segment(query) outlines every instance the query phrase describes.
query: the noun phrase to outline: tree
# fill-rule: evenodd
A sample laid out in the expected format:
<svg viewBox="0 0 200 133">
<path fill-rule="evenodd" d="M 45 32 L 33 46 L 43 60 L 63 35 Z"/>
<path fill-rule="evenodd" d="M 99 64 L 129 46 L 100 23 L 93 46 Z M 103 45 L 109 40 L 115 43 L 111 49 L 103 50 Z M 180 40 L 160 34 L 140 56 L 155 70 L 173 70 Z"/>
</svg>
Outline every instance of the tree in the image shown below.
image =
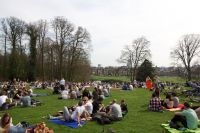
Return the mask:
<svg viewBox="0 0 200 133">
<path fill-rule="evenodd" d="M 81 66 L 83 64 L 91 64 L 87 62 L 88 58 L 88 53 L 90 49 L 89 45 L 87 45 L 90 41 L 90 36 L 87 30 L 81 27 L 78 27 L 78 28 L 74 35 L 73 36 L 72 40 L 68 48 L 69 48 L 67 52 L 68 58 L 67 65 L 67 79 L 71 82 L 75 75 L 75 70 Z M 88 65 L 83 65 L 86 66 Z M 84 68 L 86 68 L 85 66 Z M 78 64 L 80 65 L 77 65 Z"/>
<path fill-rule="evenodd" d="M 124 49 L 121 51 L 121 55 L 119 59 L 118 58 L 118 62 L 123 63 L 125 63 L 128 67 L 130 71 L 130 80 L 133 81 L 136 77 L 136 71 L 138 66 L 146 59 L 151 56 L 149 47 L 150 43 L 145 37 L 141 37 L 136 39 L 132 42 L 132 45 L 126 45 Z"/>
<path fill-rule="evenodd" d="M 38 39 L 39 37 L 38 41 L 39 39 L 39 46 L 40 50 L 39 48 L 41 54 L 41 58 L 42 72 L 42 80 L 44 83 L 44 74 L 45 76 L 44 69 L 44 47 L 45 39 L 47 32 L 47 21 L 45 20 L 40 20 L 38 23 L 39 26 L 38 31 L 39 29 L 39 34 Z"/>
<path fill-rule="evenodd" d="M 39 34 L 39 31 L 37 26 L 33 24 L 29 24 L 28 26 L 27 24 L 27 30 L 26 32 L 29 37 L 29 46 L 30 50 L 29 63 L 28 79 L 30 81 L 34 81 L 36 78 L 36 53 L 37 55 L 36 49 L 36 45 Z"/>
<path fill-rule="evenodd" d="M 136 80 L 139 81 L 144 82 L 145 81 L 147 76 L 148 76 L 152 79 L 154 79 L 155 74 L 155 70 L 152 65 L 152 64 L 149 60 L 145 59 L 144 61 L 140 66 L 137 71 L 136 78 L 137 76 Z"/>
<path fill-rule="evenodd" d="M 72 32 L 74 31 L 74 27 L 72 23 L 69 22 L 66 18 L 62 17 L 55 17 L 53 21 L 52 22 L 53 29 L 55 34 L 55 40 L 57 48 L 57 52 L 59 61 L 59 78 L 61 79 L 63 76 L 63 61 L 64 55 L 68 47 L 68 46 L 71 42 L 72 36 Z"/>
<path fill-rule="evenodd" d="M 176 60 L 177 63 L 179 63 L 179 62 L 184 65 L 184 67 L 187 73 L 186 76 L 187 74 L 187 79 L 190 80 L 191 80 L 191 64 L 194 58 L 198 56 L 200 52 L 200 35 L 198 34 L 186 34 L 188 35 L 184 35 L 179 41 L 177 45 L 171 53 L 171 57 Z"/>
<path fill-rule="evenodd" d="M 90 40 L 90 36 L 88 32 L 85 28 L 79 27 L 75 29 L 74 25 L 65 18 L 63 17 L 55 17 L 52 22 L 52 28 L 48 31 L 48 24 L 46 20 L 41 20 L 35 23 L 31 23 L 27 24 L 23 21 L 17 18 L 13 17 L 3 18 L 0 21 L 0 43 L 5 50 L 0 51 L 0 72 L 2 73 L 0 77 L 6 79 L 8 74 L 10 79 L 17 78 L 24 80 L 34 81 L 37 78 L 42 80 L 59 78 L 63 77 L 70 81 L 76 81 L 80 80 L 85 81 L 88 79 L 90 72 L 90 62 L 89 58 L 90 46 L 89 44 Z M 52 33 L 47 33 L 50 31 L 55 31 Z M 30 44 L 26 47 L 27 42 Z"/>
<path fill-rule="evenodd" d="M 19 67 L 20 63 L 19 62 L 19 53 L 17 49 L 19 43 L 20 44 L 21 44 L 22 36 L 25 26 L 25 22 L 17 18 L 13 17 L 8 17 L 10 18 L 5 18 L 4 22 L 2 23 L 4 28 L 3 27 L 5 35 L 7 35 L 7 36 L 12 48 L 11 49 L 11 54 L 9 59 L 10 63 L 9 71 L 10 73 L 10 77 L 11 79 L 16 78 L 19 73 L 20 68 Z"/>
<path fill-rule="evenodd" d="M 1 20 L 1 26 L 2 36 L 4 43 L 4 52 L 3 65 L 2 74 L 5 79 L 7 79 L 7 73 L 6 75 L 8 65 L 7 67 L 7 41 L 8 33 L 6 32 L 8 32 L 6 23 L 6 19 L 5 18 Z"/>
</svg>

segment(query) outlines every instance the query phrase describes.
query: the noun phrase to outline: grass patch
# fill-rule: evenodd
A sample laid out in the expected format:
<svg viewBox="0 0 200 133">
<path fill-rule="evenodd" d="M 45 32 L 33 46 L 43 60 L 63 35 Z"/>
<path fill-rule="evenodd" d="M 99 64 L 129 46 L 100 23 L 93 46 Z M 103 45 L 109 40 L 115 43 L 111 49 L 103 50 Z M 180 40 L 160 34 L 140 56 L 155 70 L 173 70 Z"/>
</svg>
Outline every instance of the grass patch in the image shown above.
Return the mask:
<svg viewBox="0 0 200 133">
<path fill-rule="evenodd" d="M 118 133 L 140 133 L 149 132 L 149 133 L 162 132 L 163 130 L 160 126 L 161 123 L 164 123 L 172 118 L 173 112 L 164 111 L 164 113 L 152 112 L 147 111 L 149 100 L 151 96 L 152 92 L 144 89 L 137 89 L 133 91 L 112 90 L 111 96 L 104 100 L 104 104 L 108 104 L 114 98 L 119 100 L 125 99 L 128 105 L 129 112 L 122 121 L 116 122 L 112 124 L 104 126 L 105 130 L 109 128 L 114 129 Z M 42 118 L 43 116 L 47 116 L 48 114 L 52 114 L 58 111 L 58 110 L 62 110 L 64 105 L 70 106 L 75 104 L 79 101 L 75 100 L 57 100 L 58 95 L 52 95 L 50 90 L 44 90 L 38 89 L 34 92 L 41 93 L 49 93 L 49 96 L 39 97 L 34 97 L 35 99 L 40 100 L 43 104 L 42 106 L 34 107 L 23 108 L 19 107 L 15 107 L 7 111 L 13 116 L 13 123 L 16 124 L 21 121 L 27 121 L 33 124 L 44 122 L 48 125 L 47 126 L 54 129 L 55 133 L 62 133 L 67 132 L 80 133 L 99 133 L 103 130 L 103 126 L 99 125 L 95 122 L 87 122 L 87 124 L 81 128 L 76 129 L 72 129 L 68 127 L 64 126 L 57 125 L 50 122 L 46 119 Z M 5 112 L 4 111 L 0 111 L 1 115 Z"/>
<path fill-rule="evenodd" d="M 166 82 L 166 81 L 174 83 L 185 83 L 186 81 L 186 79 L 185 78 L 177 77 L 161 76 L 160 79 L 162 82 Z"/>
<path fill-rule="evenodd" d="M 92 75 L 91 78 L 92 81 L 112 81 L 115 82 L 113 81 L 118 82 L 130 82 L 130 78 L 126 76 L 98 76 Z"/>
</svg>

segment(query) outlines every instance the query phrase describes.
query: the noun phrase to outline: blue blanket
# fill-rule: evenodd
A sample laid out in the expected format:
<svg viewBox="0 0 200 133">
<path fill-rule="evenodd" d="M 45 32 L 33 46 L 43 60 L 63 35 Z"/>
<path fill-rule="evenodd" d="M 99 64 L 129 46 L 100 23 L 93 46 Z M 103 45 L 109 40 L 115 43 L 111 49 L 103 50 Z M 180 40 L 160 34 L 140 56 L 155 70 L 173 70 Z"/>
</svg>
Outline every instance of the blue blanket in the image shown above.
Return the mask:
<svg viewBox="0 0 200 133">
<path fill-rule="evenodd" d="M 58 119 L 54 119 L 49 121 L 59 125 L 63 125 L 73 128 L 78 128 L 78 126 L 77 121 L 72 120 L 70 121 L 65 121 Z M 81 126 L 82 126 L 86 123 L 84 121 L 81 121 Z"/>
</svg>

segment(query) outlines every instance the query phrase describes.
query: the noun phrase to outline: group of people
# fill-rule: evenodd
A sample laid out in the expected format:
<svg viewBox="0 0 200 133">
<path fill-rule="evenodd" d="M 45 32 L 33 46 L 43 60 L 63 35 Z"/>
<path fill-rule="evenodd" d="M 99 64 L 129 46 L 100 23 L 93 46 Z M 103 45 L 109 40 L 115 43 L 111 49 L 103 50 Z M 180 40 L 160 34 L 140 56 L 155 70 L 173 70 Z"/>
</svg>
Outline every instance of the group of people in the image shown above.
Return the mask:
<svg viewBox="0 0 200 133">
<path fill-rule="evenodd" d="M 49 119 L 61 119 L 65 121 L 69 121 L 72 120 L 77 121 L 79 127 L 80 125 L 81 127 L 81 120 L 94 120 L 97 115 L 102 117 L 106 117 L 110 119 L 108 120 L 115 121 L 122 120 L 123 116 L 128 112 L 128 108 L 126 102 L 125 104 L 125 100 L 122 100 L 120 104 L 118 104 L 116 99 L 113 100 L 109 105 L 105 106 L 104 107 L 103 101 L 103 97 L 93 98 L 95 99 L 89 98 L 91 97 L 84 96 L 77 104 L 71 107 L 67 106 L 64 106 L 63 111 L 59 111 L 55 114 L 51 115 L 49 115 Z"/>
<path fill-rule="evenodd" d="M 122 120 L 124 116 L 128 113 L 128 108 L 126 103 L 124 99 L 122 99 L 119 104 L 115 98 L 106 106 L 102 103 L 105 98 L 110 96 L 110 85 L 101 85 L 101 84 L 94 86 L 94 90 L 91 92 L 88 88 L 83 85 L 79 84 L 66 84 L 64 79 L 61 80 L 55 84 L 53 92 L 55 93 L 61 94 L 60 99 L 77 99 L 79 100 L 77 104 L 73 106 L 64 106 L 62 111 L 59 111 L 55 114 L 49 115 L 49 119 L 61 119 L 65 121 L 73 120 L 78 122 L 78 126 L 82 126 L 81 123 L 82 120 L 96 120 L 97 116 L 102 118 L 106 118 L 112 121 L 118 121 Z M 25 89 L 25 83 L 21 83 L 17 86 L 20 87 L 16 89 L 17 83 L 15 80 L 11 85 L 7 85 L 3 86 L 3 90 L 0 94 L 0 109 L 7 109 L 16 105 L 31 106 L 31 96 L 35 96 L 33 92 L 30 88 L 29 90 Z M 178 96 L 174 93 L 168 94 L 166 95 L 165 99 L 161 99 L 160 94 L 160 89 L 158 86 L 154 85 L 150 77 L 146 77 L 146 88 L 153 91 L 148 107 L 148 110 L 153 111 L 159 112 L 163 112 L 163 110 L 168 109 L 176 108 L 180 105 Z M 170 121 L 169 126 L 178 129 L 182 126 L 186 128 L 192 129 L 196 129 L 198 125 L 198 118 L 197 114 L 200 113 L 200 108 L 194 108 L 188 103 L 186 101 L 182 107 L 183 111 L 179 112 L 175 112 L 174 117 Z M 12 118 L 7 112 L 2 116 L 0 126 L 1 126 L 0 130 L 7 131 L 16 130 L 20 130 L 17 132 L 24 132 L 28 129 L 16 127 L 12 123 Z M 132 90 L 135 85 L 129 84 L 124 84 L 124 88 Z"/>
<path fill-rule="evenodd" d="M 181 128 L 185 128 L 194 129 L 198 128 L 198 115 L 196 114 L 200 114 L 200 107 L 193 107 L 192 105 L 187 102 L 185 102 L 182 106 L 178 106 L 180 105 L 178 95 L 177 97 L 176 93 L 167 94 L 164 100 L 163 101 L 160 97 L 160 89 L 156 86 L 154 86 L 154 90 L 152 94 L 152 96 L 149 103 L 148 109 L 151 111 L 163 112 L 163 110 L 168 109 L 170 109 L 179 107 L 183 110 L 179 112 L 175 112 L 174 116 L 169 122 L 169 126 L 172 128 L 180 129 Z"/>
<path fill-rule="evenodd" d="M 24 121 L 17 123 L 19 124 L 14 125 L 12 120 L 12 116 L 8 113 L 6 113 L 8 112 L 4 113 L 0 119 L 0 133 L 54 133 L 54 130 L 50 128 L 48 128 L 44 122 L 39 123 L 34 125 L 30 125 L 28 122 Z"/>
<path fill-rule="evenodd" d="M 19 105 L 24 107 L 31 106 L 32 102 L 30 94 L 28 91 L 18 90 L 17 90 L 15 94 L 14 92 L 14 96 L 9 98 L 7 92 L 5 91 L 1 91 L 0 94 L 0 110 L 6 110 L 12 107 L 17 106 Z"/>
<path fill-rule="evenodd" d="M 182 106 L 178 106 L 182 104 L 179 103 L 179 99 L 176 94 L 177 93 L 167 94 L 165 99 L 163 101 L 160 97 L 159 91 L 157 87 L 154 92 L 153 91 L 152 96 L 149 103 L 149 107 L 148 107 L 150 111 L 157 111 L 161 112 L 166 109 L 170 109 L 179 107 L 182 108 Z"/>
<path fill-rule="evenodd" d="M 99 84 L 92 87 L 94 87 L 94 91 L 92 92 L 88 90 L 88 86 L 85 85 L 80 83 L 65 83 L 65 80 L 63 79 L 61 79 L 60 82 L 57 82 L 54 87 L 53 94 L 60 94 L 59 99 L 79 99 L 85 96 L 89 97 L 93 97 L 96 98 L 100 96 L 104 98 L 109 97 L 110 95 L 110 90 L 111 88 L 109 84 Z"/>
</svg>

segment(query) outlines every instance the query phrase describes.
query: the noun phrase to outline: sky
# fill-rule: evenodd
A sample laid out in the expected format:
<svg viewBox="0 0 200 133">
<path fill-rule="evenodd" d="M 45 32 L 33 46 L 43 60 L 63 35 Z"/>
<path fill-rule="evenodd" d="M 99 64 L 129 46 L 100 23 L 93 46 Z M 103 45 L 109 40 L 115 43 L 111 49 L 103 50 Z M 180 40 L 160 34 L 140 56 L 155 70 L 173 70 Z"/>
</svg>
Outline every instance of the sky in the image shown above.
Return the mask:
<svg viewBox="0 0 200 133">
<path fill-rule="evenodd" d="M 150 42 L 151 60 L 154 66 L 171 66 L 173 61 L 170 57 L 170 51 L 176 46 L 179 39 L 186 34 L 196 34 L 200 33 L 200 0 L 0 0 L 0 18 L 13 16 L 29 22 L 36 21 L 42 19 L 51 20 L 56 16 L 63 16 L 65 17 L 76 26 L 81 26 L 87 29 L 91 36 L 91 43 L 92 47 L 91 56 L 91 65 L 96 66 L 99 64 L 104 67 L 109 66 L 121 66 L 125 64 L 119 64 L 116 60 L 120 57 L 121 51 L 124 49 L 125 45 L 129 45 L 136 39 L 144 35 Z"/>
</svg>

